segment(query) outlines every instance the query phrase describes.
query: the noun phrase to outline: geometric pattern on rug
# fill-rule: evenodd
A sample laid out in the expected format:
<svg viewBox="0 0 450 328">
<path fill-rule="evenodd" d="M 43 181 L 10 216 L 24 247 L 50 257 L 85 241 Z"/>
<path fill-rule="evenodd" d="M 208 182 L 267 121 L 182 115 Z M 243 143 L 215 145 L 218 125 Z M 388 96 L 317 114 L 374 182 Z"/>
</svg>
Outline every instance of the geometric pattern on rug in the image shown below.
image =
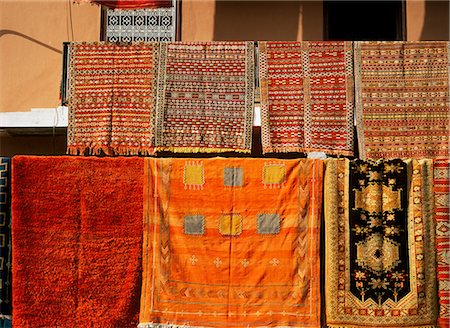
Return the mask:
<svg viewBox="0 0 450 328">
<path fill-rule="evenodd" d="M 375 41 L 373 42 L 354 42 L 355 53 L 356 121 L 359 145 L 359 151 L 361 159 L 422 158 L 449 157 L 450 133 L 449 82 L 450 42 L 432 41 L 408 42 L 395 42 Z"/>
<path fill-rule="evenodd" d="M 143 280 L 141 298 L 140 327 L 196 327 L 213 326 L 228 327 L 273 326 L 320 327 L 319 254 L 320 223 L 323 162 L 309 159 L 291 160 L 278 160 L 277 164 L 285 168 L 285 185 L 279 188 L 266 188 L 263 179 L 263 170 L 268 161 L 264 159 L 248 159 L 218 158 L 202 160 L 204 184 L 202 188 L 185 188 L 184 169 L 191 161 L 187 159 L 148 159 L 145 163 L 144 243 L 143 252 Z M 225 168 L 232 168 L 235 173 L 239 171 L 240 183 L 224 185 L 224 181 L 233 181 L 224 176 Z"/>
<path fill-rule="evenodd" d="M 450 208 L 450 201 L 449 197 L 450 185 L 450 159 L 436 159 L 434 162 L 434 181 L 435 203 L 436 238 L 437 264 L 438 293 L 439 299 L 439 316 L 438 323 L 441 328 L 446 328 L 450 326 Z"/>
<path fill-rule="evenodd" d="M 3 318 L 11 316 L 11 234 L 11 169 L 10 158 L 4 157 L 0 157 L 0 316 Z"/>
<path fill-rule="evenodd" d="M 353 118 L 354 106 L 353 52 L 352 43 L 336 41 L 316 42 L 307 41 L 297 42 L 262 41 L 258 43 L 259 49 L 259 73 L 261 93 L 261 104 L 262 144 L 264 153 L 273 152 L 324 152 L 328 154 L 347 155 L 353 155 L 354 134 L 353 130 L 354 122 Z"/>
<path fill-rule="evenodd" d="M 67 140 L 67 153 L 83 155 L 86 151 L 92 154 L 125 155 L 153 155 L 155 150 L 155 124 L 158 51 L 159 47 L 157 43 L 137 43 L 129 45 L 99 42 L 70 43 L 69 54 L 69 120 Z"/>
<path fill-rule="evenodd" d="M 437 320 L 437 306 L 435 256 L 435 233 L 433 219 L 432 160 L 350 161 L 346 159 L 329 159 L 326 164 L 324 200 L 326 253 L 325 258 L 326 268 L 325 277 L 326 323 L 331 327 L 389 327 L 398 326 L 411 327 L 424 326 L 435 327 Z"/>
<path fill-rule="evenodd" d="M 250 152 L 251 148 L 254 99 L 254 42 L 170 42 L 161 44 L 158 79 L 158 99 L 156 137 L 156 142 L 159 150 L 167 150 L 175 152 L 224 152 L 229 151 Z"/>
</svg>

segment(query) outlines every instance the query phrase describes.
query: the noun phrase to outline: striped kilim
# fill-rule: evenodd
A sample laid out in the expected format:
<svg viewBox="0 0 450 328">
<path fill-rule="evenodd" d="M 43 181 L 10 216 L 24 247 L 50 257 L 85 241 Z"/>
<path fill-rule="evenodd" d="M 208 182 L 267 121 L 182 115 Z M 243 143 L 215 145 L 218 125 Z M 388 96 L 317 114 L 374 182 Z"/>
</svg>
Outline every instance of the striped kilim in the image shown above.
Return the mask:
<svg viewBox="0 0 450 328">
<path fill-rule="evenodd" d="M 351 42 L 305 42 L 259 42 L 259 67 L 261 95 L 262 135 L 263 152 L 303 152 L 318 151 L 330 154 L 353 155 L 353 113 L 354 109 L 353 52 Z"/>
<path fill-rule="evenodd" d="M 155 119 L 157 63 L 158 43 L 138 43 L 130 45 L 119 45 L 100 42 L 90 43 L 71 43 L 69 54 L 70 58 L 69 73 L 69 115 L 68 138 L 68 154 L 82 154 L 86 151 L 92 154 L 98 154 L 102 152 L 109 155 L 117 154 L 121 155 L 134 154 L 153 154 L 155 149 L 154 125 Z"/>
<path fill-rule="evenodd" d="M 254 98 L 254 42 L 175 42 L 173 43 L 161 43 L 158 96 L 157 121 L 157 139 L 158 150 L 167 150 L 177 152 L 216 152 L 233 151 L 250 152 L 251 148 Z"/>
<path fill-rule="evenodd" d="M 449 197 L 450 187 L 450 160 L 447 159 L 443 160 L 434 160 L 434 181 L 435 203 L 436 237 L 437 263 L 438 291 L 440 312 L 439 310 L 439 327 L 446 328 L 450 326 L 450 208 L 450 201 Z"/>
<path fill-rule="evenodd" d="M 450 129 L 449 87 L 449 42 L 355 42 L 356 113 L 360 156 L 364 158 L 433 158 L 449 156 Z"/>
<path fill-rule="evenodd" d="M 326 322 L 328 327 L 362 327 L 366 328 L 383 327 L 426 327 L 431 328 L 436 326 L 438 314 L 436 267 L 435 236 L 433 188 L 433 169 L 432 160 L 401 159 L 370 161 L 339 159 L 329 159 L 327 163 L 324 183 L 325 225 L 325 286 Z"/>
<path fill-rule="evenodd" d="M 145 170 L 143 274 L 140 319 L 140 327 L 233 327 L 320 327 L 320 252 L 320 235 L 319 230 L 322 199 L 323 161 L 309 159 L 293 160 L 247 159 L 154 159 L 146 158 Z"/>
</svg>

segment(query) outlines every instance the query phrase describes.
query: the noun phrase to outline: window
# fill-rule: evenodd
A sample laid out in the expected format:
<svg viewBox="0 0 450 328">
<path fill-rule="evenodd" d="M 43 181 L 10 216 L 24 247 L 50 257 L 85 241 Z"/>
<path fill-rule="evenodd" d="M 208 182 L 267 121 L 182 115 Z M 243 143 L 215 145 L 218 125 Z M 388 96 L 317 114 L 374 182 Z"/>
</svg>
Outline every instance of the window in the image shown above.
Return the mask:
<svg viewBox="0 0 450 328">
<path fill-rule="evenodd" d="M 405 31 L 404 22 L 404 1 L 398 0 L 392 0 L 390 1 L 324 1 L 324 40 L 370 41 L 386 40 L 387 41 L 404 40 L 404 35 Z"/>
</svg>

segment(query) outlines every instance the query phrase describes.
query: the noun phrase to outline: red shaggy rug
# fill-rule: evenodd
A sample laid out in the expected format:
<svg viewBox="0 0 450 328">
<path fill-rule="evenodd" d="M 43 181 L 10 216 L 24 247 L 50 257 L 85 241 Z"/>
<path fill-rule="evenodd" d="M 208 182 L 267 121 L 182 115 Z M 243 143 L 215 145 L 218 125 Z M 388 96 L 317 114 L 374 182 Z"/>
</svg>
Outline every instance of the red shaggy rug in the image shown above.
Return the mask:
<svg viewBox="0 0 450 328">
<path fill-rule="evenodd" d="M 13 326 L 20 327 L 134 327 L 138 324 L 140 290 L 142 245 L 143 159 L 139 158 L 28 157 L 20 156 L 13 159 L 12 189 L 13 237 Z"/>
</svg>

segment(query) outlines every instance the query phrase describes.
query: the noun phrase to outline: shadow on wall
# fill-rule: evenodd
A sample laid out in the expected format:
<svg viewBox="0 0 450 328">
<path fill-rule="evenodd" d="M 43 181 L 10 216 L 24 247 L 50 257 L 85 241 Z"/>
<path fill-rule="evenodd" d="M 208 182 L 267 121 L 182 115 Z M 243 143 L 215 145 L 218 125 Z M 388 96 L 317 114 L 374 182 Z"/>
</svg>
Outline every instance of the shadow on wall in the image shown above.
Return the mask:
<svg viewBox="0 0 450 328">
<path fill-rule="evenodd" d="M 445 1 L 427 0 L 425 3 L 425 15 L 424 22 L 420 37 L 420 40 L 449 40 L 449 1 Z"/>
<path fill-rule="evenodd" d="M 64 155 L 66 151 L 66 143 L 67 145 L 65 130 L 63 130 L 59 130 L 55 136 L 51 135 L 28 135 L 22 134 L 18 135 L 14 134 L 9 134 L 0 130 L 0 155 L 10 157 L 17 155 Z"/>
<path fill-rule="evenodd" d="M 322 1 L 238 1 L 216 0 L 215 5 L 214 30 L 213 39 L 221 41 L 238 40 L 284 40 L 288 41 L 301 40 L 318 40 L 322 39 Z"/>
<path fill-rule="evenodd" d="M 300 11 L 300 3 L 296 1 L 277 1 L 276 5 L 273 1 L 235 1 L 217 0 L 215 4 L 214 35 L 214 40 L 226 41 L 231 40 L 297 40 Z"/>
</svg>

